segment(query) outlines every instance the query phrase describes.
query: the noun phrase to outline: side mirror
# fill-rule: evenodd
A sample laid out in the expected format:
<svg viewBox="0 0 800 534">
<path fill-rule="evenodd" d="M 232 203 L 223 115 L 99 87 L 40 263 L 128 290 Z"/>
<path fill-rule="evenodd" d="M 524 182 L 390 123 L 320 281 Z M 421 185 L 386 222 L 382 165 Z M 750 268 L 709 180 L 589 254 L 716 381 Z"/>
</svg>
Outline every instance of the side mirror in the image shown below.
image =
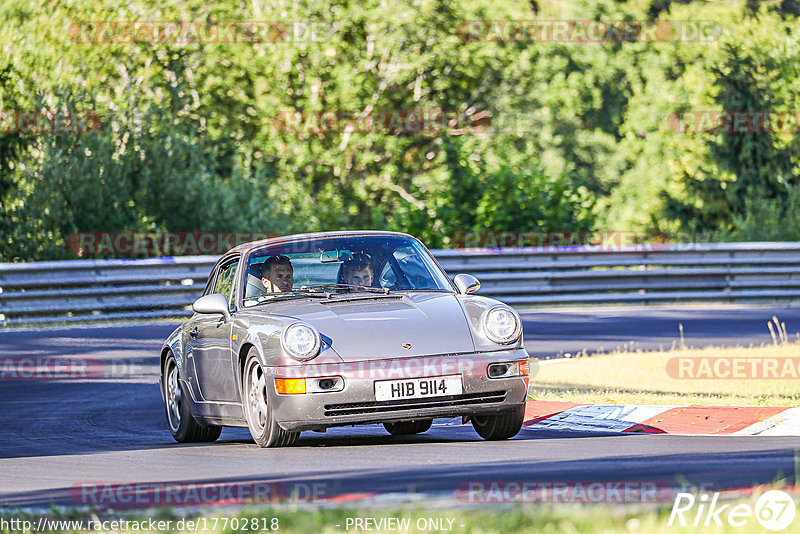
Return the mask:
<svg viewBox="0 0 800 534">
<path fill-rule="evenodd" d="M 468 294 L 476 292 L 480 289 L 481 285 L 478 279 L 471 275 L 462 273 L 455 276 L 454 282 L 460 294 Z"/>
<path fill-rule="evenodd" d="M 205 314 L 222 314 L 226 322 L 230 320 L 231 318 L 227 300 L 222 294 L 210 294 L 199 298 L 193 304 L 193 309 L 196 313 Z"/>
</svg>

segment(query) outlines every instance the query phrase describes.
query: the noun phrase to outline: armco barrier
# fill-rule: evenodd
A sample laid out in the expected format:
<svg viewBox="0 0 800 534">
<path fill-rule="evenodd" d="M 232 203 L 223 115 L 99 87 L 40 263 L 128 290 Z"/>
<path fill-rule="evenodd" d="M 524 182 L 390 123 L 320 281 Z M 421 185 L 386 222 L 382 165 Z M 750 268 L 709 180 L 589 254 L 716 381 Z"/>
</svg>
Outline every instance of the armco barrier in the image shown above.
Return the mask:
<svg viewBox="0 0 800 534">
<path fill-rule="evenodd" d="M 800 299 L 800 242 L 785 243 L 737 243 L 654 246 L 653 250 L 595 250 L 585 247 L 533 250 L 528 249 L 436 250 L 434 254 L 450 276 L 467 271 L 482 281 L 481 294 L 489 295 L 515 306 L 609 303 L 645 303 L 688 301 L 742 301 L 787 302 Z M 3 325 L 133 318 L 177 317 L 191 314 L 190 305 L 201 293 L 210 270 L 217 258 L 212 255 L 136 260 L 86 260 L 0 264 L 0 321 Z"/>
</svg>

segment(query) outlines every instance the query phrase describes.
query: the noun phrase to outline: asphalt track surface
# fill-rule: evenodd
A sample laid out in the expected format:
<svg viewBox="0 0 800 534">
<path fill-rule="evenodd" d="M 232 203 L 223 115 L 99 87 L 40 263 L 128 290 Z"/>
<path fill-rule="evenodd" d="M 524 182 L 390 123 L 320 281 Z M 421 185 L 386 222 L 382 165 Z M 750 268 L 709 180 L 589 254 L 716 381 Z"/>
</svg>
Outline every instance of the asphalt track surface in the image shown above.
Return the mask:
<svg viewBox="0 0 800 534">
<path fill-rule="evenodd" d="M 83 380 L 0 380 L 0 506 L 43 508 L 53 504 L 69 506 L 92 504 L 77 488 L 92 484 L 140 484 L 146 487 L 177 483 L 218 484 L 235 489 L 267 484 L 277 496 L 282 490 L 302 500 L 313 493 L 317 499 L 347 499 L 360 495 L 378 499 L 432 497 L 469 504 L 469 497 L 456 491 L 476 482 L 592 483 L 616 481 L 696 486 L 710 490 L 742 488 L 782 480 L 795 485 L 795 458 L 800 455 L 800 437 L 631 435 L 523 430 L 514 440 L 485 443 L 471 428 L 448 419 L 418 437 L 391 437 L 378 425 L 331 429 L 325 434 L 305 432 L 295 448 L 262 450 L 254 444 L 246 429 L 225 429 L 218 443 L 182 446 L 173 441 L 167 430 L 158 387 L 157 350 L 174 325 L 163 323 L 33 331 L 0 331 L 0 356 L 79 357 L 120 365 L 120 376 Z M 678 322 L 684 325 L 684 342 L 689 346 L 770 343 L 766 322 L 774 315 L 785 321 L 790 337 L 800 330 L 800 310 L 789 308 L 714 307 L 710 308 L 651 308 L 585 309 L 524 313 L 526 344 L 532 355 L 546 357 L 566 352 L 609 350 L 632 342 L 635 349 L 667 348 L 679 339 Z"/>
</svg>

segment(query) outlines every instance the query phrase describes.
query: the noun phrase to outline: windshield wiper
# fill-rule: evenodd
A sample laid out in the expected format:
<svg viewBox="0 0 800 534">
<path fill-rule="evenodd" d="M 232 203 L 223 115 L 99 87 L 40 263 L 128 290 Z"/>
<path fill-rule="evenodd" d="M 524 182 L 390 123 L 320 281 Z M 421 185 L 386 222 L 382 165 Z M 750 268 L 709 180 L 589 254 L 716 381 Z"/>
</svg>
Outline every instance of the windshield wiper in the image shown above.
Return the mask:
<svg viewBox="0 0 800 534">
<path fill-rule="evenodd" d="M 302 288 L 299 290 L 293 290 L 288 292 L 270 293 L 245 299 L 246 302 L 254 302 L 258 304 L 269 301 L 282 300 L 286 300 L 292 298 L 330 298 L 332 294 L 328 292 L 314 291 L 307 288 Z"/>
<path fill-rule="evenodd" d="M 333 289 L 336 290 L 360 291 L 369 292 L 374 292 L 386 294 L 390 293 L 389 288 L 381 288 L 369 286 L 361 286 L 346 284 L 331 283 L 308 287 L 304 285 L 301 289 L 311 292 L 314 291 L 321 291 Z"/>
</svg>

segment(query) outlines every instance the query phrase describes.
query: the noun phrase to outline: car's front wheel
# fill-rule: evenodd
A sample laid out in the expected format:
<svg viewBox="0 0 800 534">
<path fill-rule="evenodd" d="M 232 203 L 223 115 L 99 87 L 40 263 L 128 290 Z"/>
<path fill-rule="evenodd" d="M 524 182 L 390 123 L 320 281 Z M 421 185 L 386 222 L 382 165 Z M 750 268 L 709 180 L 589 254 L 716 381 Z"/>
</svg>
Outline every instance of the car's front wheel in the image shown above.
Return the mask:
<svg viewBox="0 0 800 534">
<path fill-rule="evenodd" d="M 185 400 L 183 390 L 179 380 L 178 368 L 174 356 L 170 351 L 165 361 L 162 379 L 167 420 L 170 431 L 175 440 L 182 443 L 193 442 L 213 442 L 220 436 L 222 428 L 218 426 L 205 426 L 198 423 L 191 413 L 188 404 Z"/>
<path fill-rule="evenodd" d="M 411 435 L 425 432 L 431 428 L 432 424 L 432 419 L 427 419 L 425 420 L 406 421 L 393 423 L 383 423 L 386 430 L 393 435 Z"/>
<path fill-rule="evenodd" d="M 510 410 L 498 414 L 484 415 L 476 415 L 471 418 L 473 426 L 478 434 L 483 438 L 487 440 L 501 440 L 508 439 L 515 436 L 520 430 L 524 421 L 525 403 Z"/>
<path fill-rule="evenodd" d="M 256 349 L 251 348 L 244 365 L 242 389 L 244 399 L 244 409 L 249 429 L 254 441 L 261 447 L 275 447 L 290 446 L 298 440 L 300 433 L 286 430 L 280 427 L 274 419 L 272 410 L 267 392 L 267 377 L 260 362 Z"/>
</svg>

